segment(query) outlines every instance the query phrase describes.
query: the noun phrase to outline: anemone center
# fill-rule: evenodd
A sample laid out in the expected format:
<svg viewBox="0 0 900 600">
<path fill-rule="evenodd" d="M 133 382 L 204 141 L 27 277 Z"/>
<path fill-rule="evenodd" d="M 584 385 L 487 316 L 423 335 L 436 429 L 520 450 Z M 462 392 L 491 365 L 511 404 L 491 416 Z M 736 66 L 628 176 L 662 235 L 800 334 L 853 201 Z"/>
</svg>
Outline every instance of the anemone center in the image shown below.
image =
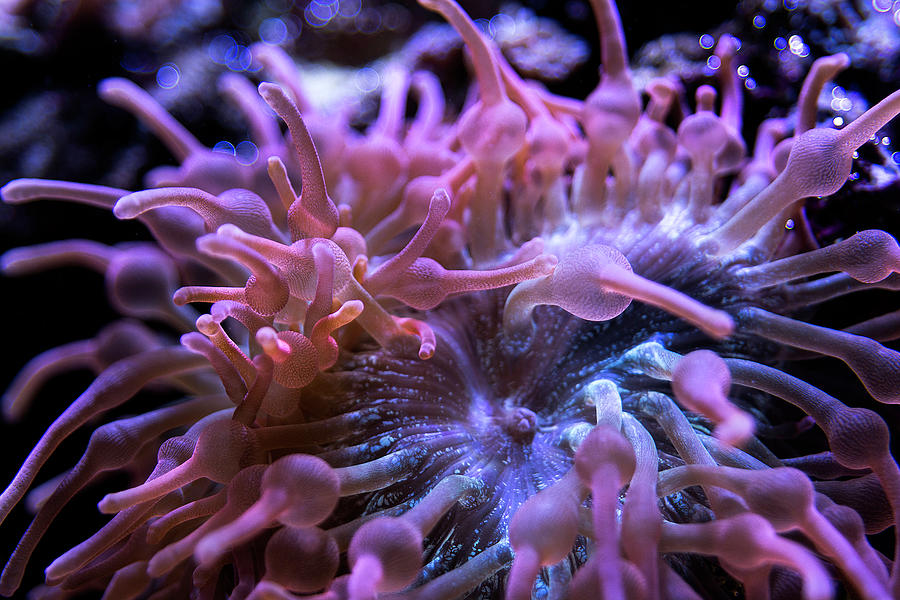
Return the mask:
<svg viewBox="0 0 900 600">
<path fill-rule="evenodd" d="M 510 438 L 523 444 L 530 443 L 534 437 L 537 427 L 537 415 L 529 409 L 521 406 L 514 407 L 504 407 L 501 411 L 498 421 L 503 432 Z"/>
</svg>

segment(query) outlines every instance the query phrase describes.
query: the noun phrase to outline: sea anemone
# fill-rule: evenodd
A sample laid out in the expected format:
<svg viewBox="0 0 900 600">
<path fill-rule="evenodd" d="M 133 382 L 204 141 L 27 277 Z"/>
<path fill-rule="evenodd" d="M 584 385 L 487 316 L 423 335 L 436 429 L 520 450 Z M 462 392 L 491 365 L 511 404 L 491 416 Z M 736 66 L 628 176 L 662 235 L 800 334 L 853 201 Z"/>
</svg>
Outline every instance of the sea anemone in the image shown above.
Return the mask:
<svg viewBox="0 0 900 600">
<path fill-rule="evenodd" d="M 622 29 L 613 0 L 592 1 L 601 40 L 602 73 L 598 87 L 583 101 L 553 94 L 518 75 L 454 0 L 419 0 L 445 18 L 464 40 L 477 83 L 457 118 L 447 121 L 442 83 L 433 73 L 386 65 L 378 116 L 363 133 L 312 105 L 292 60 L 273 45 L 250 48 L 272 84 L 227 74 L 219 88 L 245 114 L 262 159 L 249 163 L 205 147 L 140 87 L 124 79 L 106 79 L 99 86 L 101 98 L 132 113 L 164 142 L 180 165 L 152 170 L 142 191 L 41 179 L 15 179 L 1 189 L 7 204 L 50 198 L 93 205 L 145 224 L 157 241 L 106 245 L 80 238 L 15 249 L 3 255 L 2 268 L 11 276 L 71 263 L 101 271 L 111 303 L 124 317 L 90 339 L 47 351 L 29 362 L 2 399 L 6 418 L 21 419 L 42 382 L 67 368 L 91 366 L 99 375 L 49 426 L 0 498 L 0 522 L 27 497 L 36 514 L 0 576 L 0 593 L 14 595 L 36 547 L 69 501 L 94 479 L 111 470 L 129 475 L 98 504 L 112 519 L 46 567 L 45 598 L 104 590 L 104 598 L 418 598 L 692 598 L 742 594 L 749 598 L 832 598 L 840 586 L 859 598 L 900 598 L 900 571 L 871 536 L 898 524 L 900 477 L 886 422 L 871 406 L 900 403 L 900 353 L 882 344 L 900 335 L 900 310 L 836 330 L 812 323 L 812 308 L 899 285 L 900 247 L 884 230 L 865 230 L 820 248 L 803 202 L 837 193 L 850 176 L 856 151 L 900 111 L 899 91 L 840 128 L 816 126 L 816 99 L 849 60 L 843 53 L 815 60 L 799 95 L 795 118 L 763 120 L 747 153 L 735 38 L 723 34 L 716 45 L 719 86 L 699 85 L 689 103 L 678 80 L 653 78 L 640 93 L 631 77 Z M 866 390 L 842 401 L 793 374 L 794 364 L 823 357 L 843 360 Z M 73 433 L 102 418 L 74 467 L 25 496 L 52 455 Z M 177 394 L 173 402 L 138 409 L 131 399 L 147 386 Z M 418 107 L 406 121 L 410 89 Z"/>
</svg>

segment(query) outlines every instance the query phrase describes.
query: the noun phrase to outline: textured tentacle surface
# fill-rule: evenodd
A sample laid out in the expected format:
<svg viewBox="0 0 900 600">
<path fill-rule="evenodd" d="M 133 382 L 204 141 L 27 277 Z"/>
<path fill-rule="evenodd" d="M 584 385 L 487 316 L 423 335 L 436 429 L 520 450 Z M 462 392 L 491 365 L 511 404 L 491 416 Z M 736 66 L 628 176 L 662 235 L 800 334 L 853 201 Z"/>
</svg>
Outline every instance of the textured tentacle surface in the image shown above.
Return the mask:
<svg viewBox="0 0 900 600">
<path fill-rule="evenodd" d="M 251 47 L 262 68 L 255 82 L 229 74 L 219 88 L 244 115 L 264 155 L 250 165 L 206 148 L 143 89 L 121 78 L 101 82 L 100 96 L 137 117 L 163 143 L 180 165 L 151 173 L 144 191 L 27 178 L 8 182 L 0 191 L 8 204 L 53 198 L 83 203 L 147 225 L 157 243 L 106 245 L 78 238 L 12 250 L 1 258 L 8 277 L 73 265 L 104 273 L 110 304 L 126 317 L 91 338 L 48 350 L 29 362 L 2 398 L 5 417 L 21 421 L 40 409 L 42 385 L 64 371 L 88 368 L 97 378 L 49 425 L 0 497 L 0 523 L 27 503 L 36 513 L 0 577 L 0 594 L 16 595 L 31 557 L 52 536 L 70 502 L 103 474 L 123 472 L 97 499 L 110 522 L 47 567 L 47 598 L 104 588 L 107 598 L 452 599 L 786 597 L 824 600 L 844 593 L 874 600 L 900 597 L 900 471 L 890 449 L 889 404 L 900 403 L 898 312 L 861 316 L 835 328 L 816 322 L 815 311 L 847 295 L 896 292 L 900 250 L 891 232 L 869 229 L 820 247 L 814 229 L 792 231 L 807 198 L 833 194 L 847 181 L 857 149 L 900 111 L 900 91 L 889 96 L 842 128 L 815 125 L 816 96 L 850 61 L 844 53 L 818 60 L 803 85 L 796 121 L 763 121 L 748 158 L 737 39 L 723 35 L 713 53 L 723 71 L 689 95 L 673 80 L 655 79 L 640 90 L 629 69 L 624 31 L 613 0 L 593 0 L 603 59 L 599 86 L 584 100 L 558 97 L 523 80 L 455 0 L 419 0 L 457 30 L 472 61 L 474 86 L 466 106 L 453 106 L 435 74 L 384 66 L 380 106 L 373 124 L 359 131 L 315 108 L 288 55 L 263 43 Z M 792 370 L 801 360 L 848 366 L 847 385 L 820 389 Z M 95 427 L 83 455 L 60 477 L 36 486 L 80 429 Z M 166 404 L 153 403 L 149 388 L 166 391 Z M 868 536 L 892 528 L 894 544 Z"/>
</svg>

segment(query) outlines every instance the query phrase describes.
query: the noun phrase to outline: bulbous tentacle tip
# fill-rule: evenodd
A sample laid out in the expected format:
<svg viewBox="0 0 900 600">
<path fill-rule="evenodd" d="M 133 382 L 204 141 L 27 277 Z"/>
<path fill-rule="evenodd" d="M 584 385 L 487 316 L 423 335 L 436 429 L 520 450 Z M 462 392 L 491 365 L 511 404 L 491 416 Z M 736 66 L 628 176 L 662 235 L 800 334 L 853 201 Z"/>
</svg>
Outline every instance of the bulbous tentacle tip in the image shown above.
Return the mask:
<svg viewBox="0 0 900 600">
<path fill-rule="evenodd" d="M 336 575 L 339 565 L 339 552 L 337 544 L 330 535 L 318 528 L 282 527 L 268 541 L 265 552 L 266 578 L 279 583 L 293 593 L 312 593 L 328 587 Z"/>
<path fill-rule="evenodd" d="M 429 202 L 428 211 L 434 213 L 437 218 L 441 220 L 446 216 L 450 209 L 451 205 L 451 200 L 450 195 L 445 187 L 440 187 L 435 189 Z"/>
<path fill-rule="evenodd" d="M 403 518 L 377 517 L 363 525 L 356 533 L 351 541 L 347 555 L 351 570 L 351 589 L 354 579 L 371 591 L 380 592 L 398 591 L 411 584 L 419 573 L 422 561 L 422 534 Z M 367 596 L 359 596 L 361 600 Z"/>
<path fill-rule="evenodd" d="M 100 97 L 132 113 L 161 139 L 182 164 L 152 171 L 145 180 L 168 188 L 139 192 L 37 179 L 11 180 L 0 191 L 4 203 L 54 197 L 111 209 L 120 220 L 142 216 L 173 260 L 112 248 L 93 253 L 119 308 L 165 308 L 181 315 L 182 346 L 126 331 L 128 352 L 79 350 L 77 368 L 113 365 L 41 440 L 1 499 L 0 522 L 20 500 L 62 438 L 150 383 L 186 389 L 197 397 L 160 410 L 208 400 L 204 410 L 145 433 L 148 440 L 185 430 L 159 448 L 157 471 L 140 485 L 102 498 L 100 510 L 121 513 L 79 549 L 73 549 L 46 569 L 48 585 L 108 582 L 107 597 L 123 590 L 131 573 L 188 586 L 211 586 L 234 597 L 374 600 L 382 592 L 440 600 L 495 592 L 505 575 L 508 600 L 531 599 L 541 568 L 547 571 L 551 596 L 625 598 L 696 597 L 677 586 L 659 558 L 672 551 L 716 555 L 749 591 L 753 574 L 776 563 L 802 575 L 795 591 L 817 600 L 831 594 L 829 574 L 866 598 L 887 598 L 890 573 L 865 537 L 900 519 L 900 473 L 890 452 L 891 426 L 872 411 L 851 407 L 770 365 L 769 348 L 787 346 L 785 360 L 825 353 L 845 361 L 878 401 L 900 402 L 900 354 L 884 345 L 898 336 L 897 316 L 843 331 L 826 330 L 781 316 L 852 291 L 896 288 L 900 249 L 889 233 L 865 231 L 826 248 L 775 260 L 795 247 L 765 238 L 805 197 L 829 193 L 845 183 L 854 144 L 864 143 L 900 106 L 895 93 L 842 130 L 814 129 L 823 76 L 847 66 L 846 54 L 819 59 L 804 85 L 792 141 L 775 146 L 788 132 L 783 120 L 761 125 L 753 158 L 727 193 L 724 177 L 745 162 L 736 38 L 720 36 L 718 88 L 699 86 L 696 113 L 684 118 L 678 83 L 651 81 L 646 109 L 631 79 L 622 25 L 613 0 L 592 0 L 601 34 L 602 82 L 585 102 L 553 95 L 521 81 L 455 0 L 420 0 L 420 5 L 443 14 L 464 38 L 479 83 L 457 124 L 447 123 L 441 82 L 434 74 L 412 76 L 417 116 L 407 125 L 407 73 L 386 74 L 378 120 L 362 135 L 308 104 L 291 58 L 279 48 L 257 44 L 251 50 L 279 84 L 226 74 L 219 87 L 242 111 L 267 161 L 248 166 L 201 146 L 147 91 L 122 78 L 101 82 Z M 716 517 L 701 523 L 674 523 L 659 512 L 657 494 L 679 469 L 705 471 L 703 498 Z M 781 440 L 815 424 L 826 434 L 828 451 L 792 460 L 804 473 L 767 468 L 766 434 Z M 33 248 L 0 256 L 0 270 L 10 275 L 54 265 Z M 763 425 L 779 398 L 812 415 L 801 421 Z M 40 356 L 22 371 L 32 388 L 60 370 Z M 14 555 L 0 579 L 0 594 L 16 593 L 20 571 Z M 660 471 L 658 447 L 673 447 L 686 466 Z M 200 478 L 221 484 L 222 504 L 186 515 L 217 492 Z M 130 358 L 133 350 L 169 358 L 158 368 Z M 137 447 L 117 420 L 107 429 L 118 444 Z M 712 423 L 713 439 L 695 430 L 686 411 Z M 731 519 L 720 509 L 739 496 L 748 510 Z M 207 315 L 172 309 L 174 305 L 214 302 Z M 832 501 L 848 501 L 844 516 L 810 503 Z M 2 410 L 11 417 L 22 403 L 7 395 Z M 815 514 L 843 523 L 835 537 Z M 805 545 L 779 534 L 799 528 Z M 146 544 L 169 543 L 146 560 Z M 266 104 L 288 125 L 286 138 Z M 200 285 L 211 273 L 223 276 L 212 286 Z M 574 573 L 566 592 L 553 587 Z M 480 551 L 443 554 L 449 546 Z M 870 567 L 877 583 L 861 586 Z M 434 561 L 423 568 L 423 544 Z M 483 534 L 504 540 L 489 547 Z M 485 514 L 500 515 L 493 530 Z"/>
<path fill-rule="evenodd" d="M 101 80 L 97 87 L 98 96 L 102 99 L 108 102 L 112 102 L 116 97 L 138 88 L 132 81 L 124 78 L 114 77 Z"/>
<path fill-rule="evenodd" d="M 285 100 L 290 100 L 285 91 L 280 85 L 270 82 L 261 82 L 257 88 L 259 93 L 263 98 L 272 108 L 278 112 L 273 105 L 273 103 L 279 103 Z"/>
<path fill-rule="evenodd" d="M 894 273 L 900 273 L 900 246 L 894 236 L 882 230 L 865 230 L 854 235 L 841 245 L 837 256 L 841 269 L 855 279 L 865 283 L 879 283 Z"/>
<path fill-rule="evenodd" d="M 551 275 L 559 263 L 559 259 L 556 255 L 550 254 L 541 254 L 534 259 L 534 264 L 535 272 L 543 276 Z"/>
<path fill-rule="evenodd" d="M 238 240 L 247 235 L 241 228 L 234 224 L 230 223 L 224 223 L 216 231 L 217 234 Z"/>
<path fill-rule="evenodd" d="M 421 320 L 410 318 L 404 318 L 394 317 L 394 321 L 399 325 L 402 330 L 414 336 L 418 337 L 419 341 L 418 357 L 422 360 L 427 360 L 432 358 L 437 347 L 436 336 L 432 328 L 425 322 Z"/>
<path fill-rule="evenodd" d="M 708 320 L 703 326 L 698 325 L 702 329 L 707 332 L 710 336 L 720 340 L 728 338 L 734 333 L 736 327 L 733 317 L 726 312 L 718 309 L 713 309 L 709 315 Z"/>
<path fill-rule="evenodd" d="M 58 582 L 68 574 L 71 570 L 66 568 L 60 559 L 63 557 L 59 557 L 44 569 L 45 580 L 51 585 L 54 584 L 50 582 Z"/>
<path fill-rule="evenodd" d="M 756 429 L 753 417 L 746 413 L 741 411 L 736 411 L 725 418 L 716 426 L 713 432 L 714 437 L 729 445 L 736 447 L 741 447 L 745 446 L 755 433 Z"/>
<path fill-rule="evenodd" d="M 15 248 L 3 253 L 0 257 L 0 272 L 8 276 L 15 276 L 27 272 L 27 269 L 21 269 L 21 263 L 25 257 L 21 249 Z"/>
<path fill-rule="evenodd" d="M 851 62 L 850 56 L 844 52 L 840 52 L 830 56 L 836 69 L 844 69 L 850 66 Z"/>
<path fill-rule="evenodd" d="M 507 599 L 529 598 L 535 577 L 540 567 L 550 565 L 560 561 L 569 553 L 578 533 L 578 498 L 568 490 L 560 491 L 564 484 L 558 483 L 529 498 L 516 512 L 510 522 L 510 543 L 515 551 L 515 557 L 508 581 L 510 588 Z"/>
<path fill-rule="evenodd" d="M 722 34 L 716 43 L 715 54 L 721 58 L 725 56 L 732 56 L 741 48 L 741 42 L 736 37 L 730 34 Z"/>
<path fill-rule="evenodd" d="M 113 214 L 119 219 L 125 220 L 135 218 L 144 212 L 141 200 L 141 196 L 128 195 L 118 200 L 113 208 Z M 134 194 L 139 194 L 139 191 Z"/>
<path fill-rule="evenodd" d="M 122 510 L 122 507 L 112 498 L 110 494 L 106 494 L 97 505 L 99 511 L 104 514 L 114 514 Z"/>
<path fill-rule="evenodd" d="M 634 472 L 636 465 L 635 455 L 633 447 L 621 433 L 609 426 L 601 425 L 594 428 L 582 442 L 576 451 L 574 467 L 578 476 L 586 487 L 592 487 L 596 484 L 595 477 L 600 473 L 599 468 L 606 463 L 614 468 L 616 480 L 603 482 L 603 485 L 611 485 L 618 490 L 630 480 Z M 603 471 L 607 476 L 611 471 Z"/>
<path fill-rule="evenodd" d="M 0 190 L 0 198 L 4 202 L 10 204 L 19 204 L 27 201 L 30 195 L 25 191 L 29 188 L 29 179 L 15 179 L 4 185 Z"/>
</svg>

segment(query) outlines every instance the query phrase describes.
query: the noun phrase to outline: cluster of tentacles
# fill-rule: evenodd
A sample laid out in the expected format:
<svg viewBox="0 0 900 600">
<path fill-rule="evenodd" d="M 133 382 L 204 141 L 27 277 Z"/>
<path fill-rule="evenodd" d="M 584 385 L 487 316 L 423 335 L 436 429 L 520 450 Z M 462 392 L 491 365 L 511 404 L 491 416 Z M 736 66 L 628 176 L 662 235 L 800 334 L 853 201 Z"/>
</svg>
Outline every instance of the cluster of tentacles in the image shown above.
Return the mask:
<svg viewBox="0 0 900 600">
<path fill-rule="evenodd" d="M 344 118 L 312 107 L 293 62 L 274 46 L 252 48 L 272 82 L 258 86 L 233 73 L 221 79 L 221 92 L 244 113 L 264 161 L 249 165 L 204 147 L 137 85 L 116 78 L 100 84 L 102 98 L 133 113 L 166 144 L 181 164 L 153 170 L 143 192 L 48 180 L 15 180 L 1 190 L 9 204 L 51 198 L 90 204 L 145 223 L 158 243 L 103 244 L 71 240 L 13 250 L 2 258 L 7 275 L 76 263 L 104 273 L 111 302 L 128 319 L 112 324 L 95 338 L 51 350 L 31 361 L 3 397 L 6 418 L 20 419 L 43 381 L 62 370 L 89 366 L 99 372 L 93 383 L 53 422 L 0 498 L 0 521 L 21 502 L 51 454 L 71 433 L 121 406 L 150 383 L 185 391 L 184 400 L 100 425 L 74 468 L 32 491 L 36 515 L 2 573 L 0 593 L 16 592 L 32 552 L 70 499 L 102 473 L 125 470 L 137 477 L 132 488 L 107 494 L 98 505 L 111 521 L 46 567 L 46 598 L 104 588 L 104 598 L 314 598 L 325 599 L 506 597 L 510 598 L 697 598 L 725 579 L 750 598 L 787 597 L 798 589 L 807 600 L 830 598 L 841 584 L 863 599 L 900 597 L 900 569 L 866 538 L 898 523 L 900 472 L 890 452 L 888 426 L 875 411 L 849 405 L 775 367 L 772 350 L 790 348 L 793 359 L 827 355 L 844 361 L 878 403 L 900 403 L 900 354 L 880 344 L 900 336 L 900 311 L 838 331 L 792 319 L 796 310 L 875 288 L 897 289 L 900 249 L 891 235 L 873 229 L 818 249 L 804 217 L 803 199 L 835 193 L 849 177 L 854 152 L 900 110 L 898 91 L 840 130 L 816 127 L 816 100 L 827 81 L 848 65 L 843 54 L 818 60 L 805 81 L 795 119 L 762 122 L 750 158 L 742 138 L 742 104 L 733 37 L 719 39 L 720 91 L 699 86 L 691 113 L 678 82 L 658 79 L 647 86 L 645 107 L 630 78 L 622 30 L 613 0 L 593 1 L 602 43 L 602 80 L 585 102 L 556 96 L 520 78 L 453 0 L 419 0 L 454 25 L 470 54 L 478 87 L 457 119 L 448 122 L 440 83 L 432 73 L 386 69 L 378 118 L 361 135 Z M 763 441 L 816 425 L 828 440 L 819 453 L 777 457 Z M 777 421 L 785 402 L 808 415 L 798 423 Z M 177 342 L 137 321 L 151 321 L 183 334 Z M 410 89 L 418 102 L 414 119 L 404 120 Z M 706 577 L 690 555 L 708 555 Z"/>
</svg>

